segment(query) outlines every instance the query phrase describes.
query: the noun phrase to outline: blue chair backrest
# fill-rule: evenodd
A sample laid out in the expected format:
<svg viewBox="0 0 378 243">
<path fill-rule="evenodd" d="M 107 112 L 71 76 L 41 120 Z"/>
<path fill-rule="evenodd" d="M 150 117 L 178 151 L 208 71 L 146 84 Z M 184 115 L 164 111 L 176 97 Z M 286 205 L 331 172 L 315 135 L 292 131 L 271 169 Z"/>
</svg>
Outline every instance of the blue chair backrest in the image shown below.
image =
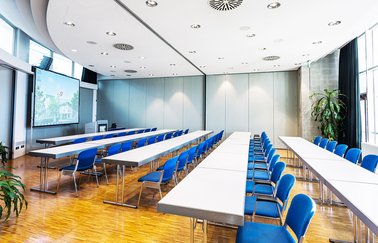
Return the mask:
<svg viewBox="0 0 378 243">
<path fill-rule="evenodd" d="M 152 144 L 156 142 L 156 136 L 155 136 L 148 138 L 148 142 L 147 140 L 148 144 Z"/>
<path fill-rule="evenodd" d="M 346 144 L 338 144 L 335 149 L 334 152 L 335 154 L 341 156 L 339 157 L 344 157 L 344 155 L 348 147 Z"/>
<path fill-rule="evenodd" d="M 157 142 L 163 141 L 165 136 L 165 134 L 161 134 L 157 136 Z"/>
<path fill-rule="evenodd" d="M 218 140 L 221 140 L 223 136 L 224 131 L 223 129 L 220 133 L 220 139 Z"/>
<path fill-rule="evenodd" d="M 288 225 L 295 234 L 299 243 L 301 238 L 305 235 L 309 224 L 316 210 L 315 202 L 308 196 L 304 194 L 297 194 L 292 201 L 286 218 L 285 225 Z"/>
<path fill-rule="evenodd" d="M 104 139 L 113 138 L 114 136 L 114 134 L 108 134 L 104 136 Z"/>
<path fill-rule="evenodd" d="M 329 142 L 326 147 L 326 151 L 327 150 L 331 152 L 334 152 L 335 148 L 337 144 L 337 141 L 333 140 L 334 141 L 329 141 Z"/>
<path fill-rule="evenodd" d="M 361 154 L 361 150 L 357 148 L 352 148 L 348 150 L 345 156 L 345 160 L 346 159 L 355 164 L 357 164 L 357 163 L 359 159 Z"/>
<path fill-rule="evenodd" d="M 90 149 L 80 152 L 78 156 L 78 167 L 84 167 L 89 166 L 94 164 L 97 152 L 97 148 L 92 148 L 94 149 Z"/>
<path fill-rule="evenodd" d="M 204 152 L 206 143 L 205 141 L 201 143 L 198 145 L 198 148 L 196 157 L 199 158 Z"/>
<path fill-rule="evenodd" d="M 269 171 L 272 171 L 275 165 L 280 158 L 280 155 L 279 154 L 275 154 L 272 158 L 269 164 Z"/>
<path fill-rule="evenodd" d="M 157 127 L 155 127 L 150 130 L 152 131 L 156 131 L 157 129 Z"/>
<path fill-rule="evenodd" d="M 198 145 L 196 145 L 194 146 L 189 149 L 187 163 L 191 163 L 194 159 L 196 157 Z"/>
<path fill-rule="evenodd" d="M 269 143 L 271 144 L 267 145 L 267 146 L 264 153 L 265 155 L 265 157 L 267 157 L 272 149 L 273 148 L 273 144 Z"/>
<path fill-rule="evenodd" d="M 167 133 L 165 137 L 166 141 L 168 139 L 171 139 L 173 135 L 173 133 Z"/>
<path fill-rule="evenodd" d="M 74 140 L 73 139 L 72 144 L 76 144 L 86 142 L 87 138 L 79 138 Z"/>
<path fill-rule="evenodd" d="M 265 131 L 264 130 L 261 134 L 261 138 L 263 139 L 267 138 L 267 135 Z"/>
<path fill-rule="evenodd" d="M 118 133 L 119 138 L 121 136 L 126 136 L 128 134 L 125 132 L 120 132 L 122 133 Z"/>
<path fill-rule="evenodd" d="M 118 144 L 114 144 L 110 146 L 107 150 L 107 156 L 109 156 L 119 153 L 121 149 L 121 145 L 119 142 Z"/>
<path fill-rule="evenodd" d="M 188 158 L 189 150 L 187 150 L 183 152 L 179 155 L 178 161 L 177 170 L 180 171 L 184 168 L 187 162 Z"/>
<path fill-rule="evenodd" d="M 186 129 L 184 132 L 184 134 L 188 134 L 189 130 L 190 129 Z"/>
<path fill-rule="evenodd" d="M 327 138 L 323 138 L 320 143 L 319 146 L 319 147 L 324 148 L 326 148 L 327 145 L 329 140 Z"/>
<path fill-rule="evenodd" d="M 136 131 L 130 131 L 126 133 L 128 134 L 126 135 L 132 135 L 136 133 Z"/>
<path fill-rule="evenodd" d="M 94 136 L 92 139 L 92 141 L 100 140 L 103 139 L 103 135 L 97 135 L 99 136 Z"/>
<path fill-rule="evenodd" d="M 362 161 L 361 166 L 362 167 L 374 173 L 375 173 L 378 162 L 378 156 L 373 154 L 369 154 L 364 157 Z"/>
<path fill-rule="evenodd" d="M 283 162 L 277 162 L 274 167 L 272 173 L 271 178 L 271 182 L 275 183 L 276 185 L 277 183 L 280 179 L 284 170 L 285 170 L 286 164 Z"/>
<path fill-rule="evenodd" d="M 171 158 L 167 160 L 163 167 L 163 176 L 162 181 L 163 183 L 168 181 L 171 180 L 176 168 L 176 165 L 178 160 L 178 156 Z"/>
<path fill-rule="evenodd" d="M 179 130 L 178 135 L 179 136 L 181 136 L 183 134 L 183 130 Z"/>
<path fill-rule="evenodd" d="M 322 139 L 322 136 L 318 136 L 316 137 L 315 137 L 313 142 L 315 145 L 319 145 Z"/>
<path fill-rule="evenodd" d="M 296 180 L 295 178 L 296 177 L 291 174 L 286 174 L 279 180 L 277 188 L 276 197 L 282 202 L 285 207 L 287 202 L 291 191 L 294 185 Z M 284 207 L 283 210 L 285 209 Z"/>
<path fill-rule="evenodd" d="M 132 146 L 133 141 L 132 143 L 132 141 L 128 141 L 122 144 L 122 149 L 121 147 L 123 153 L 124 152 L 131 150 Z"/>
<path fill-rule="evenodd" d="M 143 131 L 145 132 L 150 132 L 151 130 L 152 129 L 148 128 Z"/>
<path fill-rule="evenodd" d="M 138 140 L 137 144 L 137 148 L 145 146 L 147 139 L 145 138 L 141 138 L 143 139 Z"/>
</svg>

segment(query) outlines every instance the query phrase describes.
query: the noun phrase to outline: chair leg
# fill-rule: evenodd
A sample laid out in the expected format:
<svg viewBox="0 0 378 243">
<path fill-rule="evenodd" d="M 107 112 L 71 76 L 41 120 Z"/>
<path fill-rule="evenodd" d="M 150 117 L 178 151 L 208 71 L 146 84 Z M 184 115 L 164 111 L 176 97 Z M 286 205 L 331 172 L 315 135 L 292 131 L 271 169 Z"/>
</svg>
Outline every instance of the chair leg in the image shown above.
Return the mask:
<svg viewBox="0 0 378 243">
<path fill-rule="evenodd" d="M 73 174 L 74 183 L 76 194 L 76 196 L 79 196 L 78 191 L 78 187 L 77 186 L 75 172 L 73 172 L 72 176 Z"/>
<path fill-rule="evenodd" d="M 141 186 L 139 195 L 138 200 L 137 207 L 139 207 L 141 196 L 143 188 L 144 183 L 142 183 Z"/>
<path fill-rule="evenodd" d="M 162 200 L 162 195 L 161 186 L 159 184 L 159 193 Z"/>
<path fill-rule="evenodd" d="M 58 192 L 60 184 L 61 176 L 63 172 L 63 171 L 59 173 L 58 178 L 57 188 L 56 191 Z"/>
<path fill-rule="evenodd" d="M 96 167 L 94 164 L 93 169 L 96 179 L 97 185 L 98 188 L 99 186 L 99 182 L 97 172 Z"/>
<path fill-rule="evenodd" d="M 106 180 L 107 186 L 109 184 L 108 179 L 106 168 L 106 164 L 104 162 L 103 164 L 103 168 Z"/>
</svg>

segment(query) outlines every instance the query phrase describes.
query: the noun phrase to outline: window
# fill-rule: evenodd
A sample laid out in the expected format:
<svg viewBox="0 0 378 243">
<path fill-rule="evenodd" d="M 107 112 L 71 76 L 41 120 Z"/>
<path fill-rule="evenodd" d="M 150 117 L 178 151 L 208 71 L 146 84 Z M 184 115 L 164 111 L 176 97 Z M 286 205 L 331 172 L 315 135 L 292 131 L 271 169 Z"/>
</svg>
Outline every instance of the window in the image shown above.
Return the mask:
<svg viewBox="0 0 378 243">
<path fill-rule="evenodd" d="M 378 144 L 378 24 L 377 24 L 358 38 L 359 73 L 360 89 L 361 120 L 362 128 L 362 141 L 371 143 Z"/>
<path fill-rule="evenodd" d="M 79 65 L 81 64 L 75 63 L 74 64 L 74 78 L 76 78 L 80 80 L 81 80 L 83 70 L 83 66 Z"/>
<path fill-rule="evenodd" d="M 2 19 L 0 17 L 0 37 L 1 35 L 0 42 L 0 48 L 13 55 L 14 46 L 15 32 L 14 28 Z"/>
<path fill-rule="evenodd" d="M 53 60 L 51 70 L 59 73 L 64 74 L 68 76 L 72 76 L 72 72 L 73 64 L 71 60 L 63 56 L 56 53 L 53 53 Z"/>
<path fill-rule="evenodd" d="M 50 50 L 35 42 L 31 40 L 30 39 L 29 48 L 29 64 L 30 64 L 34 66 L 39 66 L 43 58 L 43 56 L 51 57 L 51 52 Z"/>
</svg>

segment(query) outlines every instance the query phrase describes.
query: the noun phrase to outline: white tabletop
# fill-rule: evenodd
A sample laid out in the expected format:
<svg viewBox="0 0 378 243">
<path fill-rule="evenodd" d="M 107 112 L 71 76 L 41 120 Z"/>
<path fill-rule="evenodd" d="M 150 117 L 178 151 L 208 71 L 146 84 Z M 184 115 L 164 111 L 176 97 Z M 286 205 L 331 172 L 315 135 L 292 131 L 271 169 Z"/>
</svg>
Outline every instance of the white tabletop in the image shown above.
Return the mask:
<svg viewBox="0 0 378 243">
<path fill-rule="evenodd" d="M 106 163 L 123 165 L 130 166 L 141 166 L 162 156 L 168 153 L 172 152 L 197 140 L 212 133 L 212 131 L 204 131 L 200 130 L 202 131 L 197 131 L 174 138 L 150 145 L 114 155 L 108 157 L 104 157 L 102 160 Z"/>
<path fill-rule="evenodd" d="M 225 223 L 235 225 L 243 225 L 244 221 L 244 211 L 246 176 L 246 172 L 221 170 L 201 168 L 197 167 L 164 197 L 158 204 L 157 210 L 161 212 L 201 219 L 209 220 L 213 222 Z"/>
<path fill-rule="evenodd" d="M 81 138 L 90 138 L 99 135 L 117 134 L 122 132 L 126 132 L 143 130 L 146 128 L 131 128 L 133 129 L 113 130 L 115 131 L 100 132 L 94 133 L 80 134 L 67 136 L 55 137 L 51 138 L 37 139 L 36 141 L 37 143 L 48 144 L 58 145 L 67 143 L 71 142 L 76 139 Z"/>
</svg>

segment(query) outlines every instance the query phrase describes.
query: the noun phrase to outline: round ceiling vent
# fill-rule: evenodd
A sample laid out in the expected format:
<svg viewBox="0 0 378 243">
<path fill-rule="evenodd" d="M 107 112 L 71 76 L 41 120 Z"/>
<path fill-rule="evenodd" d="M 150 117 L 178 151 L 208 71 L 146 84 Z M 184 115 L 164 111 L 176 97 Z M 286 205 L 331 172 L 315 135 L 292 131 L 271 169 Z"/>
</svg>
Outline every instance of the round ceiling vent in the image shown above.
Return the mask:
<svg viewBox="0 0 378 243">
<path fill-rule="evenodd" d="M 243 1 L 244 0 L 209 0 L 209 5 L 214 9 L 220 11 L 228 11 L 236 8 L 240 6 Z"/>
<path fill-rule="evenodd" d="M 124 70 L 124 72 L 129 73 L 137 73 L 137 71 L 135 70 Z"/>
<path fill-rule="evenodd" d="M 128 44 L 122 43 L 117 43 L 112 46 L 116 48 L 116 49 L 123 50 L 130 50 L 134 49 L 134 47 Z"/>
<path fill-rule="evenodd" d="M 262 59 L 265 61 L 272 61 L 280 59 L 280 57 L 278 56 L 267 56 Z"/>
</svg>

